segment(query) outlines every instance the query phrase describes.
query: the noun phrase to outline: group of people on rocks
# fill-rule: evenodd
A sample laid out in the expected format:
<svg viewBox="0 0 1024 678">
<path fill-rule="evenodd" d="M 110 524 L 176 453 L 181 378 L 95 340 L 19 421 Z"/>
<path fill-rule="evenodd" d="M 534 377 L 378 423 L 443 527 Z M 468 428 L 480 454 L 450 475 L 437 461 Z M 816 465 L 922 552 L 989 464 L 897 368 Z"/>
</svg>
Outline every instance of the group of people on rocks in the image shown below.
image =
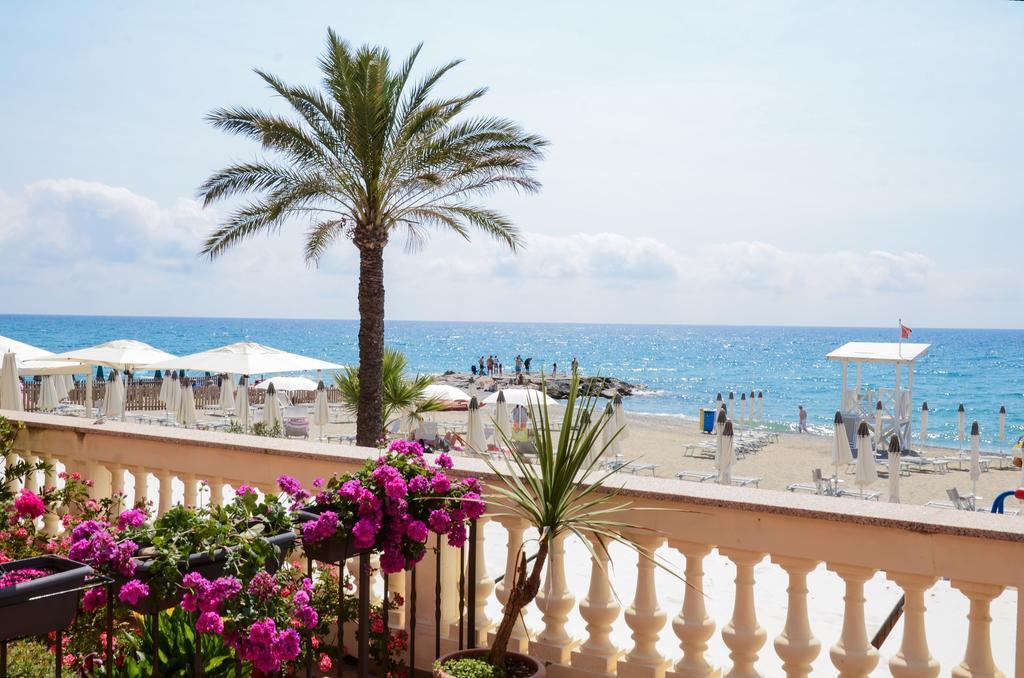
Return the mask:
<svg viewBox="0 0 1024 678">
<path fill-rule="evenodd" d="M 496 355 L 481 356 L 471 367 L 471 373 L 475 376 L 504 376 L 504 365 Z M 533 358 L 529 357 L 524 358 L 518 353 L 514 360 L 514 370 L 518 384 L 523 382 L 523 374 L 530 374 Z M 571 362 L 571 374 L 575 374 L 578 370 L 579 364 L 577 359 L 574 355 Z M 558 370 L 557 362 L 552 362 L 550 376 L 557 376 Z"/>
</svg>

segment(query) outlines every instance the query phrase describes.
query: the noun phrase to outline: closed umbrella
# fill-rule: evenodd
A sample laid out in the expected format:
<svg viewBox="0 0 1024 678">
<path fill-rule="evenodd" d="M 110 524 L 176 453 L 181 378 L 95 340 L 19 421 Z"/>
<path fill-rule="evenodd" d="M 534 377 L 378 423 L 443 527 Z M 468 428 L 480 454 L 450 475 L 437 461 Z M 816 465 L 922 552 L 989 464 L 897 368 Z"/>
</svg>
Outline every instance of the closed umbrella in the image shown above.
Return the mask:
<svg viewBox="0 0 1024 678">
<path fill-rule="evenodd" d="M 59 402 L 54 382 L 53 377 L 48 375 L 43 377 L 39 389 L 39 399 L 36 405 L 37 409 L 44 412 L 51 412 L 58 406 Z"/>
<path fill-rule="evenodd" d="M 276 393 L 276 389 L 272 383 L 266 392 L 264 403 L 262 422 L 270 429 L 282 423 L 282 419 L 280 405 Z"/>
<path fill-rule="evenodd" d="M 921 418 L 921 426 L 919 436 L 920 444 L 924 447 L 927 443 L 927 430 L 929 411 L 927 402 L 922 403 Z"/>
<path fill-rule="evenodd" d="M 724 408 L 723 408 L 718 411 L 716 419 L 715 431 L 716 439 L 716 450 L 721 449 L 722 444 L 722 438 L 725 426 L 728 420 L 727 414 Z"/>
<path fill-rule="evenodd" d="M 251 415 L 250 409 L 249 394 L 246 376 L 241 376 L 235 396 L 235 412 L 239 425 L 245 433 L 249 431 Z"/>
<path fill-rule="evenodd" d="M 972 502 L 976 500 L 976 484 L 981 475 L 980 454 L 980 430 L 978 422 L 973 421 L 970 433 L 971 437 L 970 444 L 970 478 L 972 482 Z"/>
<path fill-rule="evenodd" d="M 618 434 L 615 441 L 622 441 L 627 439 L 628 435 L 628 431 L 626 417 L 623 402 L 621 395 L 617 394 L 613 399 L 614 423 L 614 427 Z"/>
<path fill-rule="evenodd" d="M 120 417 L 123 413 L 123 406 L 124 392 L 120 374 L 115 370 L 111 370 L 109 376 L 106 387 L 103 403 L 102 416 L 107 417 Z"/>
<path fill-rule="evenodd" d="M 741 414 L 740 412 L 739 420 L 740 422 L 748 420 L 749 416 L 748 408 L 748 404 L 746 396 L 746 393 L 741 393 L 740 400 Z"/>
<path fill-rule="evenodd" d="M 326 389 L 323 380 L 319 380 L 317 386 L 314 403 L 312 417 L 312 423 L 320 428 L 320 434 L 319 439 L 323 440 L 323 427 L 329 423 L 329 410 Z"/>
<path fill-rule="evenodd" d="M 495 441 L 500 448 L 506 446 L 506 440 L 511 437 L 510 422 L 510 411 L 504 395 L 503 391 L 499 390 L 493 420 L 495 428 Z"/>
<path fill-rule="evenodd" d="M 467 434 L 467 443 L 472 450 L 479 454 L 485 454 L 487 449 L 482 416 L 479 407 L 479 402 L 475 397 L 470 400 L 468 411 Z"/>
<path fill-rule="evenodd" d="M 890 503 L 900 503 L 900 495 L 899 491 L 901 448 L 898 436 L 891 436 L 888 451 L 888 459 L 889 475 L 888 479 L 889 499 Z"/>
<path fill-rule="evenodd" d="M 965 440 L 965 409 L 963 404 L 961 403 L 958 409 L 958 440 L 960 444 L 960 450 L 962 455 L 963 448 L 963 444 Z"/>
<path fill-rule="evenodd" d="M 757 401 L 757 416 L 758 420 L 763 420 L 763 392 L 758 390 Z"/>
<path fill-rule="evenodd" d="M 219 407 L 227 416 L 235 410 L 235 400 L 231 380 L 228 378 L 220 378 L 220 390 Z"/>
<path fill-rule="evenodd" d="M 876 405 L 875 414 L 875 445 L 876 449 L 880 447 L 884 438 L 883 433 L 883 406 L 881 401 L 879 400 Z"/>
<path fill-rule="evenodd" d="M 876 482 L 878 478 L 874 458 L 874 452 L 871 440 L 871 432 L 866 422 L 862 421 L 857 431 L 857 448 L 858 452 L 856 461 L 854 482 L 860 488 L 862 497 L 865 488 Z"/>
<path fill-rule="evenodd" d="M 734 445 L 734 435 L 732 421 L 727 421 L 723 427 L 723 431 L 716 454 L 715 464 L 718 471 L 718 483 L 726 485 L 731 484 L 732 477 L 731 472 L 735 462 Z"/>
<path fill-rule="evenodd" d="M 166 405 L 169 405 L 170 401 L 171 379 L 161 379 L 161 385 L 158 396 L 159 400 Z"/>
<path fill-rule="evenodd" d="M 171 373 L 170 384 L 168 391 L 168 395 L 167 408 L 169 412 L 175 413 L 175 418 L 180 405 L 182 392 L 181 385 L 181 381 L 176 373 Z"/>
<path fill-rule="evenodd" d="M 837 411 L 834 418 L 834 433 L 832 445 L 832 458 L 835 469 L 834 480 L 838 488 L 839 468 L 853 462 L 853 458 L 846 430 L 845 424 L 842 417 L 841 412 Z"/>
<path fill-rule="evenodd" d="M 64 374 L 63 377 L 65 385 L 64 391 L 66 392 L 65 398 L 70 398 L 70 392 L 74 390 L 76 386 L 74 376 L 71 374 Z"/>
<path fill-rule="evenodd" d="M 721 410 L 724 405 L 724 402 L 722 394 L 720 392 L 716 394 L 716 411 Z"/>
<path fill-rule="evenodd" d="M 755 421 L 755 401 L 756 395 L 754 391 L 752 390 L 749 395 L 748 399 L 748 403 L 750 410 L 750 418 L 749 416 L 751 422 Z"/>
<path fill-rule="evenodd" d="M 179 380 L 181 389 L 180 400 L 177 415 L 177 421 L 183 426 L 187 428 L 194 426 L 196 422 L 196 410 L 193 390 L 190 380 L 186 378 Z"/>
<path fill-rule="evenodd" d="M 616 457 L 621 454 L 620 445 L 619 444 L 624 432 L 618 425 L 614 403 L 609 403 L 605 410 L 602 433 L 604 453 Z"/>
<path fill-rule="evenodd" d="M 58 403 L 63 400 L 67 399 L 70 396 L 65 379 L 71 375 L 49 375 L 49 379 L 53 384 Z"/>
<path fill-rule="evenodd" d="M 0 409 L 19 411 L 23 411 L 21 386 L 18 377 L 18 371 L 15 354 L 11 352 L 6 352 L 3 357 L 2 367 L 0 367 Z"/>
<path fill-rule="evenodd" d="M 735 408 L 735 400 L 733 392 L 729 392 L 727 399 L 727 414 L 730 418 L 734 418 L 737 416 L 737 412 Z"/>
</svg>

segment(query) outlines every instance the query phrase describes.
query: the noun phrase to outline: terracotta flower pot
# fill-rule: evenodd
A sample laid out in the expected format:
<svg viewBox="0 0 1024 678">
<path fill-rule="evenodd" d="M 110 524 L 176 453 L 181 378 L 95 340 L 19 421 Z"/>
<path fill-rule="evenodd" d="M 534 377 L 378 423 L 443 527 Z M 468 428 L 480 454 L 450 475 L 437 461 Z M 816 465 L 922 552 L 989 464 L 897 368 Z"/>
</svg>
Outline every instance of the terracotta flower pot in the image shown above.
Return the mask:
<svg viewBox="0 0 1024 678">
<path fill-rule="evenodd" d="M 443 656 L 437 661 L 433 670 L 433 678 L 456 678 L 440 668 L 446 661 L 470 658 L 483 658 L 489 653 L 489 648 L 477 648 L 453 652 Z M 509 674 L 509 678 L 545 678 L 546 674 L 543 662 L 526 655 L 509 651 L 506 655 L 506 662 L 516 662 L 530 667 L 533 672 L 525 674 Z"/>
<path fill-rule="evenodd" d="M 68 628 L 73 622 L 77 612 L 81 591 L 76 590 L 84 584 L 85 578 L 94 572 L 89 566 L 64 558 L 53 556 L 41 556 L 0 564 L 0 573 L 23 569 L 47 570 L 53 574 L 0 589 L 0 642 L 47 633 Z"/>
</svg>

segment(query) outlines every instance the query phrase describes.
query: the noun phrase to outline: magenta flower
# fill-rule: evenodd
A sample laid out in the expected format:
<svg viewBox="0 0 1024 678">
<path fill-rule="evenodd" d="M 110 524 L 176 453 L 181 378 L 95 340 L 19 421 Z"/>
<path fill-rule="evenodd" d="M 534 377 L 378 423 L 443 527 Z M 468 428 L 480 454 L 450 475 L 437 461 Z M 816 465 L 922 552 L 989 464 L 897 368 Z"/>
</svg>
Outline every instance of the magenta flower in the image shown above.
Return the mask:
<svg viewBox="0 0 1024 678">
<path fill-rule="evenodd" d="M 203 633 L 207 633 L 222 634 L 224 629 L 223 621 L 218 613 L 210 611 L 211 612 L 204 612 L 197 618 L 196 625 L 196 631 Z"/>
<path fill-rule="evenodd" d="M 19 519 L 34 519 L 42 516 L 45 512 L 45 505 L 42 499 L 33 492 L 23 488 L 14 502 L 15 514 Z"/>
<path fill-rule="evenodd" d="M 484 503 L 481 499 L 479 493 L 471 491 L 465 493 L 461 502 L 460 507 L 470 519 L 476 519 L 480 517 L 484 514 L 486 507 Z"/>
<path fill-rule="evenodd" d="M 373 522 L 364 518 L 357 521 L 352 530 L 352 534 L 354 538 L 354 544 L 356 548 L 361 549 L 371 548 L 374 545 L 377 531 L 377 529 Z"/>
<path fill-rule="evenodd" d="M 407 493 L 407 487 L 405 481 L 400 477 L 389 479 L 385 486 L 385 492 L 388 497 L 392 499 L 397 499 L 405 497 Z"/>
<path fill-rule="evenodd" d="M 451 524 L 451 520 L 448 512 L 442 509 L 436 509 L 431 511 L 428 520 L 428 522 L 430 529 L 439 534 L 443 534 L 447 532 Z"/>
<path fill-rule="evenodd" d="M 460 521 L 453 524 L 448 532 L 447 539 L 449 545 L 455 548 L 460 548 L 465 544 L 467 537 L 466 524 Z"/>
<path fill-rule="evenodd" d="M 137 527 L 143 524 L 147 517 L 145 512 L 141 509 L 137 508 L 133 508 L 123 512 L 118 516 L 117 525 L 119 530 L 123 530 L 129 527 Z"/>
<path fill-rule="evenodd" d="M 325 511 L 318 516 L 317 520 L 308 522 L 302 525 L 303 538 L 306 542 L 313 543 L 321 542 L 335 535 L 337 530 L 338 520 L 337 514 L 331 511 Z"/>
<path fill-rule="evenodd" d="M 287 475 L 283 475 L 277 478 L 277 484 L 282 491 L 291 496 L 303 491 L 301 484 L 293 477 Z"/>
<path fill-rule="evenodd" d="M 428 537 L 428 529 L 426 524 L 418 520 L 411 520 L 406 527 L 406 535 L 414 541 L 421 543 L 425 543 Z"/>
<path fill-rule="evenodd" d="M 104 586 L 101 586 L 87 590 L 82 599 L 82 609 L 87 612 L 92 612 L 104 606 L 107 600 L 106 590 Z"/>
<path fill-rule="evenodd" d="M 149 595 L 150 591 L 149 586 L 142 582 L 133 579 L 124 584 L 118 593 L 118 597 L 121 602 L 130 605 L 136 605 L 144 598 Z"/>
<path fill-rule="evenodd" d="M 451 483 L 449 478 L 445 474 L 438 472 L 431 479 L 431 484 L 434 492 L 438 494 L 445 494 L 449 492 L 451 488 Z"/>
<path fill-rule="evenodd" d="M 442 453 L 437 455 L 436 462 L 436 466 L 446 469 L 450 469 L 454 466 L 452 458 L 448 454 Z"/>
<path fill-rule="evenodd" d="M 243 497 L 248 494 L 256 494 L 256 490 L 250 486 L 246 485 L 240 485 L 235 491 L 236 497 Z"/>
<path fill-rule="evenodd" d="M 416 475 L 408 481 L 407 485 L 409 492 L 420 494 L 428 492 L 430 488 L 430 481 L 424 476 L 420 475 Z"/>
<path fill-rule="evenodd" d="M 396 548 L 386 548 L 380 556 L 380 567 L 383 574 L 390 574 L 402 571 L 405 568 L 406 560 L 401 550 Z"/>
</svg>

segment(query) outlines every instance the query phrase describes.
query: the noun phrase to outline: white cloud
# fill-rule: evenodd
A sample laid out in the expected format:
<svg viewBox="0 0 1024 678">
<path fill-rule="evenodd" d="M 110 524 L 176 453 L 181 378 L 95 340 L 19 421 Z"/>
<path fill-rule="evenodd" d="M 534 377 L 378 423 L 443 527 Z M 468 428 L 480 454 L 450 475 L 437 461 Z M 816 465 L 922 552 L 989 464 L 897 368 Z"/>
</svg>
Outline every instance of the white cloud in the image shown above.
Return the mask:
<svg viewBox="0 0 1024 678">
<path fill-rule="evenodd" d="M 832 252 L 792 252 L 763 241 L 708 242 L 684 250 L 652 237 L 612 233 L 528 234 L 526 250 L 515 256 L 480 237 L 471 245 L 454 236 L 437 235 L 422 253 L 409 254 L 393 246 L 386 262 L 388 317 L 417 319 L 818 324 L 885 324 L 896 308 L 919 324 L 1005 326 L 1019 321 L 995 315 L 1021 295 L 1020 277 L 981 269 L 945 269 L 924 253 L 850 247 Z M 0 194 L 0 312 L 309 317 L 356 317 L 357 253 L 344 243 L 333 249 L 319 270 L 308 270 L 301 258 L 302 225 L 243 244 L 211 264 L 197 256 L 204 236 L 216 225 L 217 214 L 184 197 L 166 206 L 124 188 L 74 179 L 37 181 L 16 194 Z"/>
</svg>

